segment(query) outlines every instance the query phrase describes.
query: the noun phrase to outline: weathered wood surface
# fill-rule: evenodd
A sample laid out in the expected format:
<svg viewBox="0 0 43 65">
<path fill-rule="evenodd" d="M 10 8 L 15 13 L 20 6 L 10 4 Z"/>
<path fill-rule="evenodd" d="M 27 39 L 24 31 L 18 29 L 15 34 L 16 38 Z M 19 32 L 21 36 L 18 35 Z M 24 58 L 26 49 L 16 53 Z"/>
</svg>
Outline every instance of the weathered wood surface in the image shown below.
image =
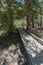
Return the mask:
<svg viewBox="0 0 43 65">
<path fill-rule="evenodd" d="M 27 30 L 25 30 L 33 36 L 31 37 L 34 37 L 37 41 L 43 45 L 43 39 L 40 38 L 34 34 Z"/>
<path fill-rule="evenodd" d="M 23 42 L 27 51 L 28 51 L 31 61 L 33 65 L 43 65 L 43 45 L 42 45 L 37 41 L 29 34 L 24 31 L 23 29 L 19 29 L 20 35 Z"/>
</svg>

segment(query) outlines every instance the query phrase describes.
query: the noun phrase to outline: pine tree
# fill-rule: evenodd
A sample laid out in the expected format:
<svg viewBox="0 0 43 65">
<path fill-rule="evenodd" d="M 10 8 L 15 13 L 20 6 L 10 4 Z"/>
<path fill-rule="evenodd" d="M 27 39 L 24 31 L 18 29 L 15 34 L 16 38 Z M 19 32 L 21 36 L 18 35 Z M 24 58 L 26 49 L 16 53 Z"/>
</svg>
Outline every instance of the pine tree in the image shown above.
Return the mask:
<svg viewBox="0 0 43 65">
<path fill-rule="evenodd" d="M 25 2 L 26 8 L 25 6 L 26 10 L 27 18 L 28 18 L 27 21 L 27 29 L 29 27 L 31 22 L 32 22 L 32 27 L 34 27 L 34 20 L 38 11 L 39 3 L 39 1 L 37 0 L 25 0 Z"/>
<path fill-rule="evenodd" d="M 11 33 L 14 29 L 13 22 L 13 18 L 14 20 L 13 15 L 14 13 L 12 12 L 14 12 L 12 4 L 13 4 L 13 0 L 6 0 L 7 8 L 7 14 L 9 26 L 9 32 Z"/>
</svg>

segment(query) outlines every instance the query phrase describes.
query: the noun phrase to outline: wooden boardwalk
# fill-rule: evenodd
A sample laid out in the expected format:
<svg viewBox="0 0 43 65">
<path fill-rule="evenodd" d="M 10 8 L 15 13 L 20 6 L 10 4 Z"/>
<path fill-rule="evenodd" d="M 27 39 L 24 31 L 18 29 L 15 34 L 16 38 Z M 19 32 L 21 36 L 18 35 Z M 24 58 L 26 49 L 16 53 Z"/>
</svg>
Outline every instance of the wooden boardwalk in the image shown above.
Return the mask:
<svg viewBox="0 0 43 65">
<path fill-rule="evenodd" d="M 29 54 L 32 64 L 33 65 L 43 65 L 43 46 L 36 40 L 29 34 L 22 29 L 19 29 L 19 32 L 22 40 L 24 44 L 26 49 Z"/>
</svg>

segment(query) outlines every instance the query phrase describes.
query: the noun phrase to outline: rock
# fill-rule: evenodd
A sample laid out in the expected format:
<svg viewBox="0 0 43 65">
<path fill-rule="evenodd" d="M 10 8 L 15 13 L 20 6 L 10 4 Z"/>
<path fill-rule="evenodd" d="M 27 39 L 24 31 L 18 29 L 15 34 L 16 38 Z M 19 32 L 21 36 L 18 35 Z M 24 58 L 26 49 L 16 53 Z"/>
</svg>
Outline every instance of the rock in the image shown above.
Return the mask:
<svg viewBox="0 0 43 65">
<path fill-rule="evenodd" d="M 8 50 L 10 51 L 14 51 L 16 48 L 16 47 L 13 43 L 9 48 Z"/>
<path fill-rule="evenodd" d="M 22 65 L 25 61 L 23 56 L 20 50 L 20 48 L 18 48 L 13 44 L 8 48 L 10 49 L 4 50 L 3 54 L 4 56 L 5 54 L 4 59 L 3 65 Z"/>
<path fill-rule="evenodd" d="M 12 52 L 8 53 L 8 55 L 4 58 L 4 62 L 3 65 L 19 65 L 20 64 L 20 65 L 24 63 L 24 58 L 23 57 L 20 58 L 19 55 L 17 53 L 14 54 L 14 53 L 12 53 Z M 20 62 L 19 61 L 20 61 Z M 19 62 L 19 63 L 18 63 Z"/>
<path fill-rule="evenodd" d="M 21 56 L 22 56 L 22 54 L 19 48 L 17 48 L 16 53 Z"/>
<path fill-rule="evenodd" d="M 18 63 L 16 62 L 9 62 L 9 65 L 18 65 Z"/>
<path fill-rule="evenodd" d="M 0 57 L 1 58 L 5 58 L 5 56 L 10 52 L 8 50 L 4 50 L 1 56 Z"/>
<path fill-rule="evenodd" d="M 17 60 L 18 62 L 18 55 L 16 54 L 10 53 L 5 57 L 3 65 L 18 65 Z"/>
<path fill-rule="evenodd" d="M 20 64 L 18 65 L 23 65 L 22 61 L 18 63 Z"/>
</svg>

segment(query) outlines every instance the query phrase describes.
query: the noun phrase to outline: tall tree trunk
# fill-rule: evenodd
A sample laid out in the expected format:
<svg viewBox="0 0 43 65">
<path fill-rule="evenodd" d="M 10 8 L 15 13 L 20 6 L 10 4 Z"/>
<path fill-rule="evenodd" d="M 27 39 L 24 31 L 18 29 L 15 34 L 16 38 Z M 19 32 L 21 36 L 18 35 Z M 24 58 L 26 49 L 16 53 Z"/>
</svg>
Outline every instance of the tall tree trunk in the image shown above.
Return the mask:
<svg viewBox="0 0 43 65">
<path fill-rule="evenodd" d="M 33 14 L 31 18 L 32 22 L 32 28 L 34 28 L 34 19 Z"/>
<path fill-rule="evenodd" d="M 8 17 L 9 29 L 8 31 L 11 33 L 12 32 L 14 27 L 13 26 L 13 15 L 12 4 L 12 0 L 10 1 L 11 0 L 7 0 L 7 9 Z"/>
<path fill-rule="evenodd" d="M 41 14 L 40 21 L 40 27 L 42 27 L 42 16 Z"/>
<path fill-rule="evenodd" d="M 27 30 L 30 26 L 30 18 L 28 14 L 27 17 Z"/>
<path fill-rule="evenodd" d="M 14 28 L 13 21 L 13 16 L 12 9 L 10 9 L 9 21 L 9 32 L 12 32 Z"/>
<path fill-rule="evenodd" d="M 40 15 L 40 27 L 42 27 L 42 15 Z M 42 13 L 42 6 L 40 9 L 40 13 Z"/>
</svg>

